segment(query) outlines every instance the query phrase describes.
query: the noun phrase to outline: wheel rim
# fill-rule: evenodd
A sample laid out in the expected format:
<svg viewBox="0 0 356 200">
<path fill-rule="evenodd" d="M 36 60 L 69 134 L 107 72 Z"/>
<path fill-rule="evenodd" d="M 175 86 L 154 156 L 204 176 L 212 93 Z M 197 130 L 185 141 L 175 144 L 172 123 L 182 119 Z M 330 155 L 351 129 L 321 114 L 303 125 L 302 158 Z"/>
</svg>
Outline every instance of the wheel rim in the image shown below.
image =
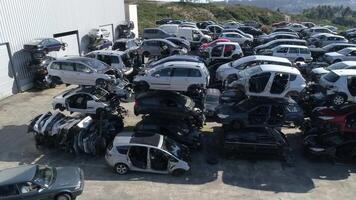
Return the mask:
<svg viewBox="0 0 356 200">
<path fill-rule="evenodd" d="M 335 96 L 334 99 L 334 103 L 335 105 L 339 105 L 343 104 L 344 100 L 342 96 L 338 95 L 339 96 Z"/>
<path fill-rule="evenodd" d="M 58 197 L 57 200 L 68 200 L 70 199 L 66 196 L 62 195 Z"/>
<path fill-rule="evenodd" d="M 121 174 L 125 174 L 127 171 L 127 167 L 125 165 L 119 164 L 121 165 L 117 165 L 116 169 L 117 173 Z"/>
</svg>

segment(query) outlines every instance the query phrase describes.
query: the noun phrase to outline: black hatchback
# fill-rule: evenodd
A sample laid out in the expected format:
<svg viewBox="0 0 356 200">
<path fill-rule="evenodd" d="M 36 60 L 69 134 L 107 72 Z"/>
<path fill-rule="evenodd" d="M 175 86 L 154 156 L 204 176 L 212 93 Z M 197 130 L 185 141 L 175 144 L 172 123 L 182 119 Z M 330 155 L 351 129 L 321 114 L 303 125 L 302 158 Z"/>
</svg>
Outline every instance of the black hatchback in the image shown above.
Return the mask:
<svg viewBox="0 0 356 200">
<path fill-rule="evenodd" d="M 0 199 L 9 200 L 16 200 L 20 199 L 33 200 L 73 200 L 82 193 L 84 186 L 84 177 L 83 172 L 80 168 L 74 167 L 52 167 L 37 165 L 24 165 L 18 167 L 6 169 L 0 171 Z"/>
</svg>

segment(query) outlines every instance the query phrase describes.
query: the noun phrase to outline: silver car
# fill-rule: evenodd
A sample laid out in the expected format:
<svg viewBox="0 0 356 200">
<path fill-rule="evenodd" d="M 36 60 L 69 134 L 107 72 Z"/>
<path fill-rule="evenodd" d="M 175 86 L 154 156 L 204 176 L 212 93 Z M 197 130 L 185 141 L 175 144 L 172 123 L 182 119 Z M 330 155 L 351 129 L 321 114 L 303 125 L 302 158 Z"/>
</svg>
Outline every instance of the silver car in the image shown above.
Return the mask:
<svg viewBox="0 0 356 200">
<path fill-rule="evenodd" d="M 108 164 L 113 167 L 115 172 L 121 175 L 123 175 L 131 171 L 147 172 L 163 174 L 181 175 L 186 171 L 190 170 L 190 166 L 188 162 L 190 159 L 188 148 L 179 144 L 173 140 L 165 136 L 157 134 L 149 134 L 128 132 L 124 132 L 115 137 L 113 144 L 108 147 L 105 157 Z"/>
<path fill-rule="evenodd" d="M 170 41 L 169 41 L 165 39 L 147 39 L 149 40 L 144 40 L 141 46 L 138 50 L 138 53 L 146 57 L 155 56 L 161 56 L 164 51 L 168 51 L 166 52 L 170 55 L 179 54 L 186 54 L 187 52 L 187 50 L 186 49 L 182 49 L 178 46 Z"/>
</svg>

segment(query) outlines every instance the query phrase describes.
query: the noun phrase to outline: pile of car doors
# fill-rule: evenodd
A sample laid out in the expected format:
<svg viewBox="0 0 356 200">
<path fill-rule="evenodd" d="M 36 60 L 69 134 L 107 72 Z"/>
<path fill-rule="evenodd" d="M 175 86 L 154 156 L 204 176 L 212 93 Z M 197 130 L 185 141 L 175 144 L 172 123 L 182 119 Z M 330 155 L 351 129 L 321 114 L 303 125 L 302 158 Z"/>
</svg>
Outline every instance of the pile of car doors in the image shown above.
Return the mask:
<svg viewBox="0 0 356 200">
<path fill-rule="evenodd" d="M 205 119 L 203 112 L 198 108 L 195 105 L 194 101 L 189 97 L 176 92 L 162 91 L 150 91 L 148 92 L 139 94 L 136 97 L 134 108 L 135 115 L 142 115 L 142 120 L 136 125 L 135 129 L 136 133 L 146 134 L 151 133 L 157 133 L 168 136 L 178 142 L 188 146 L 194 149 L 200 147 L 200 134 L 199 129 L 203 126 Z"/>
<path fill-rule="evenodd" d="M 59 112 L 48 112 L 38 116 L 33 119 L 28 128 L 28 132 L 34 134 L 37 148 L 39 146 L 45 146 L 51 148 L 56 148 L 77 155 L 83 153 L 91 155 L 102 155 L 104 152 L 108 144 L 112 142 L 117 133 L 121 132 L 123 128 L 123 123 L 122 118 L 114 115 L 109 115 L 104 118 L 96 118 L 89 116 L 80 115 L 76 116 L 67 116 Z"/>
</svg>

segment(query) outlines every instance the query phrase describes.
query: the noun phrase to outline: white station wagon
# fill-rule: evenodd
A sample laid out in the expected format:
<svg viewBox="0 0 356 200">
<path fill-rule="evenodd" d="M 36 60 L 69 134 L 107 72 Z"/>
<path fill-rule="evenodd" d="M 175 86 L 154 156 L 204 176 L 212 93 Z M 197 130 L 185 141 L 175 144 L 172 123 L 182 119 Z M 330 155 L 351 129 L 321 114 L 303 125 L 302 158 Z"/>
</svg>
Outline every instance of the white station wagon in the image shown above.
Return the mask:
<svg viewBox="0 0 356 200">
<path fill-rule="evenodd" d="M 259 96 L 281 98 L 288 96 L 298 96 L 301 91 L 307 86 L 305 80 L 297 68 L 277 65 L 260 65 L 243 70 L 238 73 L 238 79 L 230 84 L 229 83 L 229 87 L 234 88 L 238 88 L 244 91 L 247 96 Z"/>
<path fill-rule="evenodd" d="M 280 45 L 278 46 L 273 48 L 272 50 L 272 54 L 273 56 L 282 57 L 286 58 L 293 62 L 311 62 L 312 60 L 311 52 L 308 47 L 304 46 L 294 45 Z"/>
<path fill-rule="evenodd" d="M 113 167 L 115 172 L 121 175 L 123 175 L 131 171 L 149 172 L 154 173 L 166 174 L 181 175 L 186 171 L 190 170 L 190 166 L 188 162 L 190 158 L 188 149 L 169 138 L 158 134 L 146 135 L 138 135 L 132 132 L 124 132 L 116 136 L 112 145 L 109 145 L 105 157 L 108 164 Z"/>
<path fill-rule="evenodd" d="M 210 76 L 208 70 L 203 62 L 172 61 L 161 64 L 153 68 L 146 70 L 144 75 L 139 75 L 134 78 L 134 85 L 144 91 L 149 89 L 156 90 L 188 91 L 191 89 L 201 88 L 205 89 L 209 82 Z"/>
</svg>

